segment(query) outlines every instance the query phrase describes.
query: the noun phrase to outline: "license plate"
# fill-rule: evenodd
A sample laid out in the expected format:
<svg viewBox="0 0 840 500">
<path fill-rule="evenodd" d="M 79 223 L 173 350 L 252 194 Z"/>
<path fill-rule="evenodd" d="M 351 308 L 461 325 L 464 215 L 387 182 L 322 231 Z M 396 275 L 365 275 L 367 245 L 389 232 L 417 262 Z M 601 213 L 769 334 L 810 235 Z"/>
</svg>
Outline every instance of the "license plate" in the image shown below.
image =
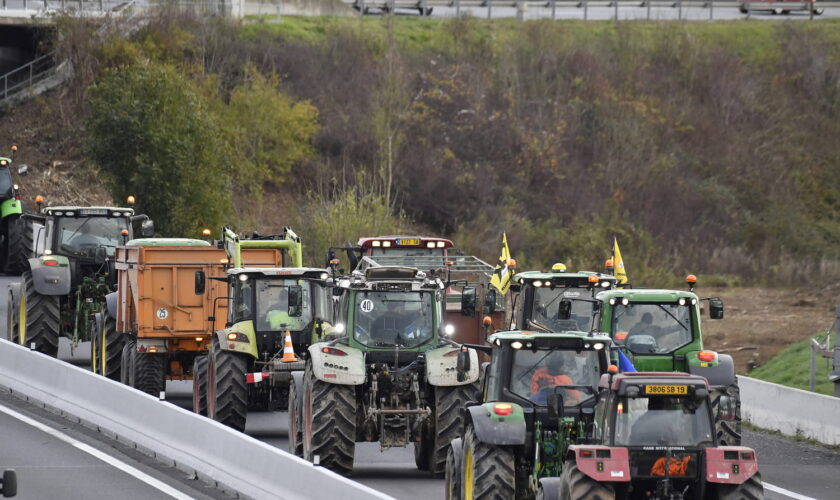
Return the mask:
<svg viewBox="0 0 840 500">
<path fill-rule="evenodd" d="M 420 244 L 420 239 L 397 239 L 395 243 L 399 246 L 419 246 Z"/>
<path fill-rule="evenodd" d="M 645 394 L 662 395 L 684 395 L 688 393 L 688 387 L 684 385 L 646 385 L 645 388 Z"/>
</svg>

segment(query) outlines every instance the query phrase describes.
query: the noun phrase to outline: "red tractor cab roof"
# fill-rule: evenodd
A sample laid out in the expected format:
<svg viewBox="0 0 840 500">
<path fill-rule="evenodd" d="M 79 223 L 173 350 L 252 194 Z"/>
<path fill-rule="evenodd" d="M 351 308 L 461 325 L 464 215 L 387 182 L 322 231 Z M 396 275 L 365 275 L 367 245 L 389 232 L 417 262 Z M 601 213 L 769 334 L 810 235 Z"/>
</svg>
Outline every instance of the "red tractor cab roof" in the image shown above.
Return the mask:
<svg viewBox="0 0 840 500">
<path fill-rule="evenodd" d="M 453 247 L 453 243 L 449 239 L 421 236 L 394 235 L 360 238 L 357 245 L 365 249 L 376 248 L 398 248 L 402 247 L 413 248 L 438 248 L 447 249 Z"/>
<path fill-rule="evenodd" d="M 602 375 L 599 385 L 600 390 L 609 388 L 621 395 L 626 395 L 628 387 L 636 387 L 640 394 L 647 396 L 677 396 L 688 395 L 694 391 L 690 387 L 709 389 L 708 381 L 702 376 L 673 372 L 633 372 L 616 374 L 612 378 L 611 388 L 609 374 Z"/>
</svg>

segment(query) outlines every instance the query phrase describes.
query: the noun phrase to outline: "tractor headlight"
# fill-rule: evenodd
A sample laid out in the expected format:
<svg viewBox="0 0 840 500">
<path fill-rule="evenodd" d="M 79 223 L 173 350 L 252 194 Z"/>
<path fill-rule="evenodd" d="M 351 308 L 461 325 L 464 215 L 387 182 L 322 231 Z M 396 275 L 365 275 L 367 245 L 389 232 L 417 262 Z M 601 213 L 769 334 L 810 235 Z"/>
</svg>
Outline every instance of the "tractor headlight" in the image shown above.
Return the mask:
<svg viewBox="0 0 840 500">
<path fill-rule="evenodd" d="M 455 330 L 454 326 L 451 324 L 446 324 L 444 327 L 444 333 L 448 336 L 450 336 L 454 334 Z"/>
<path fill-rule="evenodd" d="M 338 324 L 334 325 L 334 331 L 340 334 L 344 333 L 345 329 L 345 325 L 342 323 L 336 323 Z"/>
</svg>

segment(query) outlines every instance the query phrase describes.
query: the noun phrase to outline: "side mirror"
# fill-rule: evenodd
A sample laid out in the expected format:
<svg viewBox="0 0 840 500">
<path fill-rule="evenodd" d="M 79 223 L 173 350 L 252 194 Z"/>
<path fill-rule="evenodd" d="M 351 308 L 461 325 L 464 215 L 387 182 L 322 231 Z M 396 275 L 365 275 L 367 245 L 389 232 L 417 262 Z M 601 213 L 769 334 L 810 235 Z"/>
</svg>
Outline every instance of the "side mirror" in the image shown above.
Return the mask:
<svg viewBox="0 0 840 500">
<path fill-rule="evenodd" d="M 457 361 L 457 373 L 458 381 L 461 382 L 465 381 L 467 379 L 467 375 L 471 368 L 471 364 L 470 353 L 466 347 L 462 347 L 458 354 Z"/>
<path fill-rule="evenodd" d="M 569 299 L 564 299 L 559 302 L 558 308 L 558 319 L 567 320 L 571 318 L 572 303 Z"/>
<path fill-rule="evenodd" d="M 206 276 L 204 270 L 195 270 L 195 282 L 194 286 L 196 295 L 201 295 L 205 293 L 206 283 Z"/>
<path fill-rule="evenodd" d="M 107 259 L 107 253 L 106 248 L 102 246 L 97 246 L 94 251 L 94 260 L 95 264 L 100 265 L 105 263 Z"/>
<path fill-rule="evenodd" d="M 564 401 L 562 396 L 555 391 L 553 391 L 548 394 L 546 399 L 549 412 L 549 416 L 553 418 L 564 418 Z"/>
<path fill-rule="evenodd" d="M 141 236 L 145 238 L 149 238 L 154 236 L 155 232 L 154 222 L 151 220 L 144 220 L 141 224 Z"/>
<path fill-rule="evenodd" d="M 723 301 L 719 298 L 711 298 L 709 301 L 709 309 L 710 319 L 724 319 L 724 306 Z"/>
<path fill-rule="evenodd" d="M 694 397 L 698 400 L 702 400 L 706 398 L 709 394 L 708 390 L 704 388 L 697 388 L 694 393 Z"/>
<path fill-rule="evenodd" d="M 290 286 L 289 289 L 289 317 L 300 317 L 302 314 L 302 290 L 300 286 Z"/>
<path fill-rule="evenodd" d="M 28 165 L 24 164 L 22 164 L 17 167 L 17 171 L 20 176 L 26 176 L 28 173 Z"/>
<path fill-rule="evenodd" d="M 474 317 L 476 310 L 476 289 L 472 287 L 466 287 L 462 289 L 461 302 L 461 315 L 468 317 Z"/>
<path fill-rule="evenodd" d="M 484 309 L 486 315 L 492 315 L 496 309 L 497 293 L 495 289 L 490 289 L 486 291 L 484 298 Z"/>
</svg>

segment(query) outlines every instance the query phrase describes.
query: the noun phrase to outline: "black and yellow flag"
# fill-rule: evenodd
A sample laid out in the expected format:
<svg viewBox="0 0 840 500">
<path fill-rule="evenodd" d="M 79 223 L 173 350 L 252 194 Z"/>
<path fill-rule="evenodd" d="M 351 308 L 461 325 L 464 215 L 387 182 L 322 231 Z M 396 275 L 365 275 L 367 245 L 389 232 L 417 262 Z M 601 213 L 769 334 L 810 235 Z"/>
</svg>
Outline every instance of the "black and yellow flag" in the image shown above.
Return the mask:
<svg viewBox="0 0 840 500">
<path fill-rule="evenodd" d="M 490 282 L 490 284 L 498 290 L 502 294 L 506 294 L 510 287 L 512 276 L 514 272 L 513 260 L 511 258 L 505 232 L 503 234 L 503 242 L 501 255 Z"/>
<path fill-rule="evenodd" d="M 614 274 L 616 278 L 618 286 L 624 285 L 628 283 L 628 279 L 626 271 L 616 238 L 614 236 L 613 266 L 614 264 Z"/>
</svg>

